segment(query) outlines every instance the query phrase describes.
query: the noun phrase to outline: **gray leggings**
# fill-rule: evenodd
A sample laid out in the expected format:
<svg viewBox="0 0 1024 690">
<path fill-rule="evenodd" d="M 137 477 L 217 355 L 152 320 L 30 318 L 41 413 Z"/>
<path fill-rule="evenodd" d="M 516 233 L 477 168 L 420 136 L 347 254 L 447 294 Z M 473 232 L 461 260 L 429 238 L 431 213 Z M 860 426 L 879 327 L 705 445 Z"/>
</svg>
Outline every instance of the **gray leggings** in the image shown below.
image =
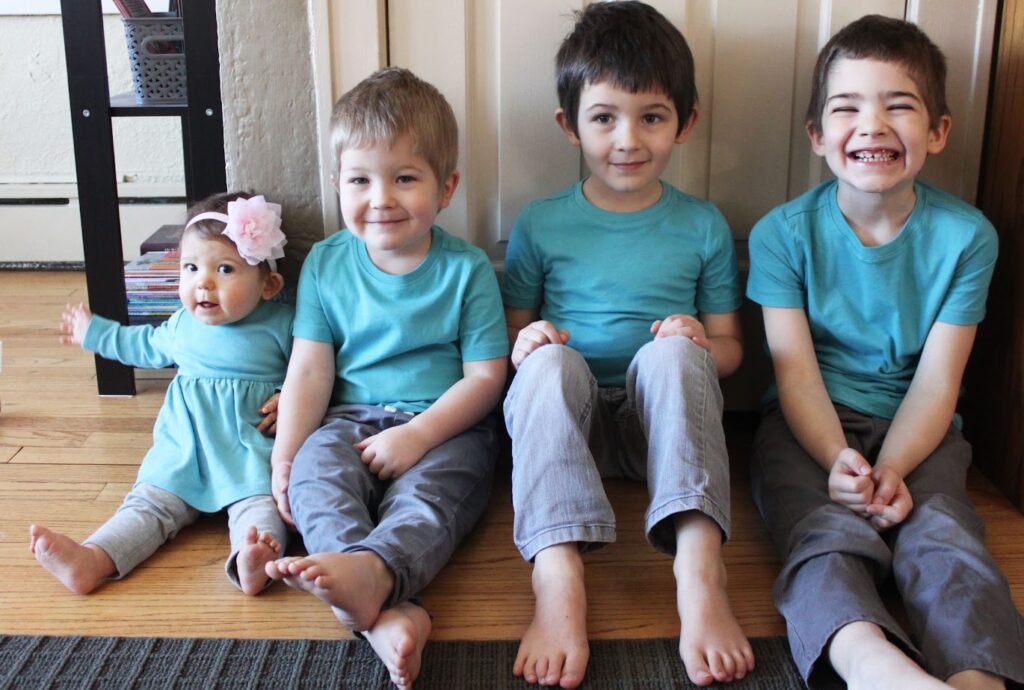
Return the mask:
<svg viewBox="0 0 1024 690">
<path fill-rule="evenodd" d="M 829 641 L 839 629 L 856 620 L 875 623 L 924 669 L 941 680 L 966 669 L 981 669 L 1018 682 L 1024 681 L 1024 624 L 1012 600 L 1007 581 L 985 548 L 984 524 L 972 507 L 966 492 L 966 476 L 972 449 L 952 425 L 940 446 L 905 479 L 915 506 L 905 522 L 879 535 L 863 518 L 828 498 L 827 474 L 799 445 L 776 404 L 766 410 L 753 447 L 751 481 L 754 499 L 785 562 L 774 588 L 775 602 L 786 621 L 792 654 L 810 689 L 844 687 L 826 658 Z M 835 406 L 850 446 L 873 462 L 890 427 L 890 420 L 870 417 L 841 406 Z M 899 592 L 910 624 L 908 635 L 887 610 L 877 588 L 891 575 Z"/>
<path fill-rule="evenodd" d="M 83 543 L 98 546 L 111 558 L 118 570 L 113 579 L 121 579 L 156 551 L 162 544 L 176 536 L 181 529 L 195 522 L 202 513 L 171 493 L 152 485 L 140 483 L 133 487 L 116 513 Z M 259 533 L 270 532 L 284 550 L 288 540 L 288 533 L 271 495 L 257 495 L 240 500 L 227 507 L 231 552 L 225 564 L 225 571 L 230 581 L 238 588 L 237 557 L 249 527 L 254 525 Z"/>
</svg>

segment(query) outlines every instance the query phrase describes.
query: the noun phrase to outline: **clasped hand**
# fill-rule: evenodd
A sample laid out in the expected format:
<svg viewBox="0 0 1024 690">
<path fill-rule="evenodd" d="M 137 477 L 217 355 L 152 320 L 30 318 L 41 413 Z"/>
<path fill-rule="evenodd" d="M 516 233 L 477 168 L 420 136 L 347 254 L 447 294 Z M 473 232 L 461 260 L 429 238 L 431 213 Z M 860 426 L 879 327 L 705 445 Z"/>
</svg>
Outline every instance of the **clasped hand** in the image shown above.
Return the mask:
<svg viewBox="0 0 1024 690">
<path fill-rule="evenodd" d="M 830 498 L 868 520 L 877 531 L 884 531 L 904 521 L 911 512 L 913 505 L 912 498 L 903 478 L 888 466 L 880 465 L 873 468 L 862 455 L 852 448 L 846 448 L 838 454 L 830 472 L 828 484 Z"/>
</svg>

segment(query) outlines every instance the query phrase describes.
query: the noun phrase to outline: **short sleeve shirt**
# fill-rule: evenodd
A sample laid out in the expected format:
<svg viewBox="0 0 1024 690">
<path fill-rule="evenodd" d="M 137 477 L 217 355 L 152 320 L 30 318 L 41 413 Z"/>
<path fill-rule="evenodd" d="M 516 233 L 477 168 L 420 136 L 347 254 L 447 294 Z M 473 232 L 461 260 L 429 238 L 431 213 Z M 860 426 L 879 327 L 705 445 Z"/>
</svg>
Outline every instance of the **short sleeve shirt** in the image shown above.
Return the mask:
<svg viewBox="0 0 1024 690">
<path fill-rule="evenodd" d="M 981 322 L 998 248 L 996 231 L 979 211 L 948 193 L 922 183 L 915 184 L 916 204 L 901 232 L 884 246 L 864 247 L 838 207 L 836 182 L 830 181 L 775 209 L 756 224 L 749 238 L 751 267 L 746 294 L 765 307 L 805 309 L 820 369 L 831 400 L 867 414 L 892 419 L 908 390 L 930 330 L 936 321 L 956 325 L 970 325 Z M 778 397 L 773 385 L 766 398 Z"/>
<path fill-rule="evenodd" d="M 496 277 L 485 252 L 435 226 L 431 231 L 431 248 L 419 266 L 405 275 L 384 274 L 371 262 L 364 243 L 344 230 L 316 244 L 304 262 L 300 278 L 293 335 L 299 338 L 333 344 L 335 351 L 336 376 L 331 404 L 367 404 L 392 407 L 416 413 L 426 409 L 463 376 L 463 362 L 501 358 L 508 354 L 508 339 Z"/>
</svg>

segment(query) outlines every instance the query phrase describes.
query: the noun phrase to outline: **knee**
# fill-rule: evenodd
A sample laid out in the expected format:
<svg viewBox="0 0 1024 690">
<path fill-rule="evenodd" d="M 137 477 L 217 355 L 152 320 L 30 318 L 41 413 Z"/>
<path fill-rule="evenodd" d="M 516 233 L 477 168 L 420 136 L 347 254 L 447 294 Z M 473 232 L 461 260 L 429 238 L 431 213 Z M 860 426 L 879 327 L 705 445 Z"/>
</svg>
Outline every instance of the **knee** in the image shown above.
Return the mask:
<svg viewBox="0 0 1024 690">
<path fill-rule="evenodd" d="M 560 387 L 563 391 L 580 390 L 588 390 L 592 376 L 584 358 L 575 350 L 563 345 L 548 344 L 538 349 L 529 355 L 520 365 L 513 382 L 513 387 L 526 385 L 532 390 L 552 386 Z"/>
<path fill-rule="evenodd" d="M 688 369 L 699 368 L 704 368 L 710 360 L 709 353 L 690 339 L 682 336 L 671 336 L 650 341 L 640 348 L 635 357 L 635 362 L 640 371 L 662 372 L 674 368 Z"/>
</svg>

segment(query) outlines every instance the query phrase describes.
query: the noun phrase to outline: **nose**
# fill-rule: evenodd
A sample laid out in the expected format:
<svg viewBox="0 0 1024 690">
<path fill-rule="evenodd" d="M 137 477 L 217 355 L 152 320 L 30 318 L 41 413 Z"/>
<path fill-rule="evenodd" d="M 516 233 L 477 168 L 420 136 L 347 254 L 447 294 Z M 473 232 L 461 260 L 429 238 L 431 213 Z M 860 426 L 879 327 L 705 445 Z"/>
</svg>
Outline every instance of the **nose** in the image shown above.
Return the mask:
<svg viewBox="0 0 1024 690">
<path fill-rule="evenodd" d="M 887 126 L 884 118 L 875 108 L 864 108 L 861 111 L 858 123 L 858 133 L 862 136 L 877 136 L 884 133 Z"/>
<path fill-rule="evenodd" d="M 616 131 L 616 148 L 623 151 L 631 151 L 637 149 L 639 145 L 639 140 L 637 136 L 637 129 L 634 123 L 624 118 L 621 122 Z"/>
<path fill-rule="evenodd" d="M 387 208 L 393 205 L 393 196 L 391 186 L 387 184 L 377 184 L 372 187 L 370 202 L 373 208 Z"/>
</svg>

